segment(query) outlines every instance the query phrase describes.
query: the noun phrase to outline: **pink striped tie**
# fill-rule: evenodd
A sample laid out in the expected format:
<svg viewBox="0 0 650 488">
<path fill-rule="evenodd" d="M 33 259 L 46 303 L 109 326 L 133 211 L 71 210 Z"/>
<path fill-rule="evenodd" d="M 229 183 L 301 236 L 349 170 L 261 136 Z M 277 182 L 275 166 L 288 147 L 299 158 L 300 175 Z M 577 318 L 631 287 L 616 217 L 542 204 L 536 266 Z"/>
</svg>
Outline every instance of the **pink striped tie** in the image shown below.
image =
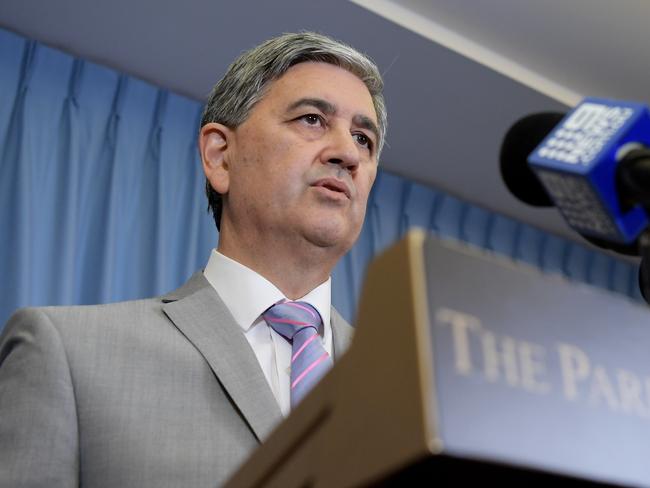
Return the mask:
<svg viewBox="0 0 650 488">
<path fill-rule="evenodd" d="M 290 377 L 291 385 L 290 401 L 293 409 L 301 400 L 332 366 L 332 359 L 324 349 L 317 330 L 323 321 L 316 309 L 306 302 L 296 302 L 286 301 L 274 305 L 263 313 L 263 317 L 270 326 L 292 344 L 291 373 Z"/>
</svg>

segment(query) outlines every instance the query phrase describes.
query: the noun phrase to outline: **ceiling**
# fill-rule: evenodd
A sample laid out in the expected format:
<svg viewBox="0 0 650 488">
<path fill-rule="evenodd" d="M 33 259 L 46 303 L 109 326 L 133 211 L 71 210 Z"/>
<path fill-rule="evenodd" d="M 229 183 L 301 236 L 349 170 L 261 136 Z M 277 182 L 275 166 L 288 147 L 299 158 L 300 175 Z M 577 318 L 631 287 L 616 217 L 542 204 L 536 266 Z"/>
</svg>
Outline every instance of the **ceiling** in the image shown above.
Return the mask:
<svg viewBox="0 0 650 488">
<path fill-rule="evenodd" d="M 77 55 L 141 78 L 200 101 L 238 53 L 280 32 L 312 29 L 341 39 L 374 57 L 384 74 L 389 115 L 389 133 L 381 164 L 387 170 L 442 189 L 474 203 L 575 239 L 554 209 L 533 209 L 515 200 L 501 182 L 498 170 L 498 149 L 504 133 L 515 120 L 531 112 L 565 109 L 586 95 L 650 101 L 650 71 L 647 67 L 649 38 L 650 3 L 643 0 L 547 0 L 527 3 L 520 0 L 353 0 L 277 0 L 271 1 L 169 0 L 57 0 L 1 0 L 0 5 L 0 26 Z"/>
</svg>

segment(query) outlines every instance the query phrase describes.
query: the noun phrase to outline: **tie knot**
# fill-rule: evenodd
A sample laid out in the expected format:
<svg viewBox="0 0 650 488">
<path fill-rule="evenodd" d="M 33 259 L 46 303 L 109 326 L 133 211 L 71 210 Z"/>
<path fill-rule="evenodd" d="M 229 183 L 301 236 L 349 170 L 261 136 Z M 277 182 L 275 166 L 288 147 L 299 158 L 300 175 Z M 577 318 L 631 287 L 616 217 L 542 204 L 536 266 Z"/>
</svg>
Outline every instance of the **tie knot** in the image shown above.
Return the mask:
<svg viewBox="0 0 650 488">
<path fill-rule="evenodd" d="M 312 306 L 305 302 L 298 302 L 286 301 L 274 305 L 265 311 L 262 315 L 265 320 L 275 331 L 291 341 L 296 333 L 307 328 L 312 328 L 316 334 L 322 321 L 318 311 Z"/>
</svg>

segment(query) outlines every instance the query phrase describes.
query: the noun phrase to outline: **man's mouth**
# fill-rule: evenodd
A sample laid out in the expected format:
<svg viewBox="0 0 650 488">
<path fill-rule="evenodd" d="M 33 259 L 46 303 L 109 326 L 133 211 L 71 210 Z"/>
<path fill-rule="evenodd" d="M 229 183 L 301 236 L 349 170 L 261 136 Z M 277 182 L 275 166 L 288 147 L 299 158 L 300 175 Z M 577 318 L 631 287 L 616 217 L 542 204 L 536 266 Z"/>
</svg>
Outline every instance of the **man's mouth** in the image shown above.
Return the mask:
<svg viewBox="0 0 650 488">
<path fill-rule="evenodd" d="M 329 190 L 333 192 L 343 193 L 348 199 L 351 197 L 351 192 L 349 186 L 344 182 L 335 178 L 324 178 L 315 182 L 312 186 L 317 187 L 321 187 Z"/>
</svg>

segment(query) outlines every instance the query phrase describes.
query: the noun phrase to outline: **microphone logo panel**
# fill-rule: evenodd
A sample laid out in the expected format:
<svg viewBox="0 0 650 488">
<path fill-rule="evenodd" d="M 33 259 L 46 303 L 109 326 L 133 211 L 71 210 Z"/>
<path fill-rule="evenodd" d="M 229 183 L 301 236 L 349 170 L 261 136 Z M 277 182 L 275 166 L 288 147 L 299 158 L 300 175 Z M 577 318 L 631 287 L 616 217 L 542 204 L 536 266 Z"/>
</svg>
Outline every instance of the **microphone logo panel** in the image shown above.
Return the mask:
<svg viewBox="0 0 650 488">
<path fill-rule="evenodd" d="M 567 164 L 580 164 L 586 166 L 590 165 L 611 139 L 632 116 L 635 111 L 629 107 L 612 106 L 596 103 L 582 103 L 542 144 L 538 150 L 538 155 L 543 158 Z"/>
</svg>

